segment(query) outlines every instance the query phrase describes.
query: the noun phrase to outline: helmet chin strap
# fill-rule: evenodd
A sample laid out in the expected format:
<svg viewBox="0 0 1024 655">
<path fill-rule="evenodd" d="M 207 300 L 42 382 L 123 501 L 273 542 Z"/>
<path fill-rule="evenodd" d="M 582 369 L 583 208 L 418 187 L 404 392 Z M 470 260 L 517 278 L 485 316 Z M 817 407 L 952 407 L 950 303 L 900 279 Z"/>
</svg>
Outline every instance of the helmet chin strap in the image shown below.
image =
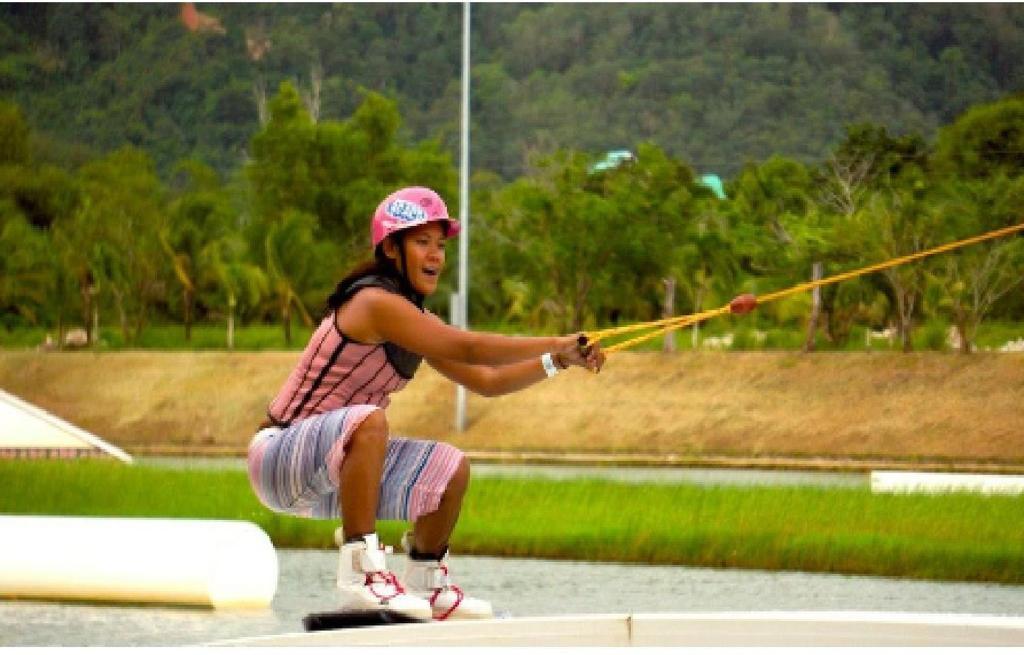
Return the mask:
<svg viewBox="0 0 1024 655">
<path fill-rule="evenodd" d="M 412 284 L 408 273 L 406 256 L 404 244 L 404 236 L 400 236 L 396 234 L 391 237 L 395 239 L 395 244 L 398 250 L 401 263 L 399 270 L 400 281 L 405 288 L 405 290 L 411 297 L 416 299 L 416 304 L 422 307 L 423 299 L 423 294 L 419 293 Z"/>
</svg>

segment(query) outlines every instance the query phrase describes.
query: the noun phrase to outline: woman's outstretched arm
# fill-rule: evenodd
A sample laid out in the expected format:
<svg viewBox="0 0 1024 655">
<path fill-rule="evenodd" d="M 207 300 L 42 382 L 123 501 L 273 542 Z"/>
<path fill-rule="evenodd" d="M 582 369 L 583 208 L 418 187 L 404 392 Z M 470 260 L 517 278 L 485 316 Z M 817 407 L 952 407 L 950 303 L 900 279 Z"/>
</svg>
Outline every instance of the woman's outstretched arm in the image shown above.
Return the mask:
<svg viewBox="0 0 1024 655">
<path fill-rule="evenodd" d="M 449 379 L 468 388 L 472 391 L 481 395 L 491 397 L 514 392 L 546 379 L 548 376 L 539 356 L 529 358 L 515 363 L 495 366 L 466 364 L 445 359 L 427 359 L 428 363 L 436 370 Z M 584 352 L 578 348 L 578 342 L 571 342 L 565 349 L 552 353 L 552 362 L 557 368 L 562 369 L 572 366 L 579 366 L 595 372 L 599 371 L 605 360 L 605 356 L 596 344 Z M 431 315 L 434 321 L 441 322 L 436 316 Z"/>
<path fill-rule="evenodd" d="M 541 337 L 515 337 L 481 332 L 465 331 L 447 325 L 434 316 L 420 311 L 407 300 L 393 293 L 377 288 L 368 288 L 360 291 L 339 311 L 336 320 L 340 329 L 350 336 L 361 341 L 375 343 L 386 341 L 396 344 L 429 360 L 448 360 L 456 363 L 494 365 L 512 364 L 538 358 L 545 352 L 563 352 L 577 347 L 577 336 Z"/>
<path fill-rule="evenodd" d="M 496 366 L 464 364 L 448 360 L 427 359 L 428 363 L 436 370 L 449 379 L 468 388 L 475 393 L 489 397 L 503 395 L 520 390 L 546 379 L 547 375 L 538 357 L 510 364 Z M 591 358 L 581 365 L 595 372 L 599 370 L 598 358 L 603 361 L 604 355 L 594 349 Z M 555 360 L 565 361 L 556 354 Z"/>
</svg>

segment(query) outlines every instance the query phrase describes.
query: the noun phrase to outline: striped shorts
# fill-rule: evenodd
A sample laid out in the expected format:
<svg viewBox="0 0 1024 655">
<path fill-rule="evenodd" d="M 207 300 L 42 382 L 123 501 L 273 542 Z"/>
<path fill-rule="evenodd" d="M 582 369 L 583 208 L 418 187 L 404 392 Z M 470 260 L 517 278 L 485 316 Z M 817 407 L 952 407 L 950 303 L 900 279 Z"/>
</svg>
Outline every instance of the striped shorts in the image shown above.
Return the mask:
<svg viewBox="0 0 1024 655">
<path fill-rule="evenodd" d="M 286 428 L 267 428 L 257 433 L 249 447 L 248 469 L 251 486 L 262 504 L 274 511 L 310 518 L 340 519 L 339 474 L 348 440 L 363 420 L 379 407 L 369 405 L 355 405 L 312 416 L 295 422 Z M 390 437 L 387 445 L 376 518 L 413 521 L 436 510 L 443 494 L 463 457 L 463 452 L 445 443 L 396 437 Z"/>
</svg>

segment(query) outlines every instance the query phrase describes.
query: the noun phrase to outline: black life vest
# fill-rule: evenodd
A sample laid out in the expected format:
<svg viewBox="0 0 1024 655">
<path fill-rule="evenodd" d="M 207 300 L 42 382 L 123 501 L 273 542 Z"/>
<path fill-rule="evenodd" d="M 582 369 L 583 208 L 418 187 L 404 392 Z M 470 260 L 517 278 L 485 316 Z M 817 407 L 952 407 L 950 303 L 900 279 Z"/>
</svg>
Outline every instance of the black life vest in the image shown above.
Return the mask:
<svg viewBox="0 0 1024 655">
<path fill-rule="evenodd" d="M 424 296 L 408 288 L 408 284 L 401 283 L 393 278 L 376 274 L 370 274 L 354 280 L 343 292 L 338 306 L 350 300 L 355 293 L 364 288 L 377 287 L 398 295 L 410 301 L 422 312 Z M 411 379 L 422 361 L 422 356 L 407 350 L 396 344 L 386 341 L 382 344 L 389 362 L 404 379 Z"/>
</svg>

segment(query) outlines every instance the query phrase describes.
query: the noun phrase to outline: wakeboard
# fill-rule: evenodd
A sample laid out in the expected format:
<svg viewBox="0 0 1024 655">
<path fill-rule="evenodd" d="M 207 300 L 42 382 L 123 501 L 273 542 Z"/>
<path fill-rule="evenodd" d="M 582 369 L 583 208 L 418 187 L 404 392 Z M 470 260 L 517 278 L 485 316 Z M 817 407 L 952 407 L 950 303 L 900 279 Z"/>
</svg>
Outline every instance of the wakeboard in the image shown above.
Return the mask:
<svg viewBox="0 0 1024 655">
<path fill-rule="evenodd" d="M 311 613 L 303 618 L 303 626 L 307 632 L 388 625 L 429 622 L 428 620 L 416 619 L 392 610 L 381 609 L 373 610 L 345 611 L 340 610 L 318 613 Z"/>
<path fill-rule="evenodd" d="M 342 611 L 338 610 L 320 613 L 312 613 L 303 618 L 303 626 L 307 632 L 353 628 L 416 623 L 429 623 L 433 620 L 416 619 L 391 610 L 382 609 L 378 610 Z M 509 619 L 513 617 L 508 610 L 499 610 L 494 613 L 494 619 Z"/>
</svg>

